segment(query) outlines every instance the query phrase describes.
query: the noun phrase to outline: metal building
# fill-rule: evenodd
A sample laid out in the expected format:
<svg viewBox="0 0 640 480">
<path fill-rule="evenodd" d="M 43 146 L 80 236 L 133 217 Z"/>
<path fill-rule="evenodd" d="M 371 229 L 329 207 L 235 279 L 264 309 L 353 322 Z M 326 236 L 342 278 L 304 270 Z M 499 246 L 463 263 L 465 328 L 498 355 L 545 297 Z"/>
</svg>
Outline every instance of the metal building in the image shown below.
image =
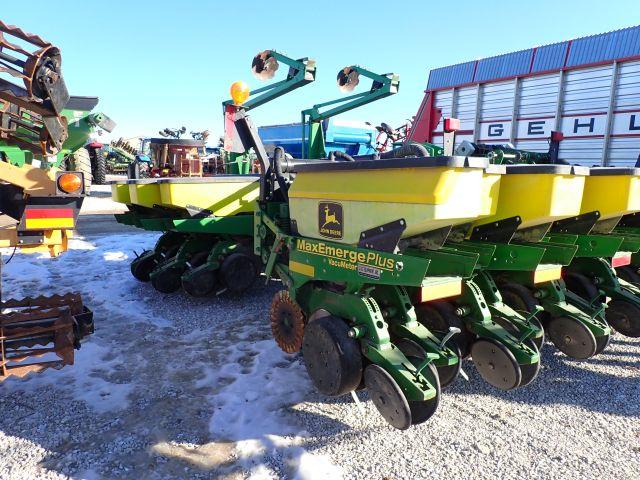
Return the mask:
<svg viewBox="0 0 640 480">
<path fill-rule="evenodd" d="M 451 116 L 461 120 L 461 129 L 458 133 L 457 142 L 464 140 L 486 143 L 512 143 L 518 148 L 536 151 L 547 151 L 551 131 L 562 131 L 564 138 L 560 145 L 560 157 L 570 162 L 588 165 L 634 165 L 640 154 L 640 26 L 614 31 L 435 69 L 430 72 L 426 93 L 415 119 L 410 139 L 441 144 L 443 119 Z"/>
</svg>

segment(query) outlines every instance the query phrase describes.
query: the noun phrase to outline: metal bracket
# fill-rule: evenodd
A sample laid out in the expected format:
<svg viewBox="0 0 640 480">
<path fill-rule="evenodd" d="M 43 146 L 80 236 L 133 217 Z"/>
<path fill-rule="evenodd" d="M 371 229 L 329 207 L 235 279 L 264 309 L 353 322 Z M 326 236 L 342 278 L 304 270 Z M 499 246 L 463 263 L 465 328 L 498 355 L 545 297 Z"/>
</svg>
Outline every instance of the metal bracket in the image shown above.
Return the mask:
<svg viewBox="0 0 640 480">
<path fill-rule="evenodd" d="M 394 253 L 398 245 L 400 238 L 406 227 L 406 222 L 403 218 L 395 221 L 361 232 L 358 247 L 387 252 Z"/>
<path fill-rule="evenodd" d="M 555 233 L 576 234 L 587 234 L 594 228 L 600 217 L 600 212 L 596 211 L 593 211 L 573 217 L 556 221 L 552 225 L 551 232 Z"/>
<path fill-rule="evenodd" d="M 509 217 L 509 218 L 486 224 L 474 227 L 469 240 L 476 241 L 485 241 L 497 243 L 508 243 L 513 237 L 522 222 L 519 216 Z"/>
</svg>

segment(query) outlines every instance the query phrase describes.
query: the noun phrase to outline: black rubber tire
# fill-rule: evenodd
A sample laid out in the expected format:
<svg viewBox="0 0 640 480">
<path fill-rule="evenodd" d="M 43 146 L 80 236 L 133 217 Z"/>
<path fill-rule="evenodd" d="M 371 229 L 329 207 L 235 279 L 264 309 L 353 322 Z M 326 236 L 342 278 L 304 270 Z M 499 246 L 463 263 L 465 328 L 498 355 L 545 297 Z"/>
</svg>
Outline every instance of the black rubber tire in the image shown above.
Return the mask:
<svg viewBox="0 0 640 480">
<path fill-rule="evenodd" d="M 217 273 L 209 268 L 198 272 L 188 279 L 185 279 L 184 273 L 181 279 L 181 284 L 184 291 L 189 295 L 196 298 L 201 298 L 211 295 L 215 290 L 218 284 Z M 203 251 L 193 255 L 189 262 L 190 263 L 192 270 L 201 266 L 206 262 L 210 251 Z"/>
<path fill-rule="evenodd" d="M 621 267 L 615 268 L 616 273 L 618 277 L 627 282 L 636 285 L 640 285 L 640 274 L 638 274 L 638 270 L 637 266 L 628 265 Z"/>
<path fill-rule="evenodd" d="M 256 266 L 256 262 L 248 253 L 238 252 L 230 255 L 224 259 L 219 271 L 219 279 L 222 285 L 233 295 L 240 295 L 249 289 L 254 283 L 260 274 L 260 270 Z"/>
<path fill-rule="evenodd" d="M 401 389 L 390 374 L 377 364 L 372 364 L 367 366 L 364 372 L 364 381 L 370 397 L 376 408 L 383 418 L 393 427 L 400 430 L 406 430 L 412 425 L 412 414 L 409 403 Z"/>
<path fill-rule="evenodd" d="M 640 337 L 640 308 L 632 303 L 624 300 L 610 300 L 608 307 L 605 311 L 605 318 L 609 325 L 618 332 L 628 337 L 635 338 Z"/>
<path fill-rule="evenodd" d="M 550 341 L 562 352 L 569 357 L 582 360 L 590 358 L 597 353 L 598 345 L 596 339 L 591 331 L 583 324 L 577 320 L 569 317 L 555 317 L 549 323 L 547 332 Z M 576 333 L 573 336 L 567 335 L 566 328 L 574 328 Z"/>
<path fill-rule="evenodd" d="M 412 425 L 417 425 L 423 423 L 433 416 L 439 406 L 441 395 L 441 391 L 442 387 L 440 383 L 439 372 L 433 363 L 432 363 L 427 366 L 429 372 L 423 371 L 426 376 L 428 372 L 429 379 L 437 392 L 435 397 L 426 401 L 408 401 L 411 414 L 411 421 Z M 461 365 L 461 361 L 457 364 Z"/>
<path fill-rule="evenodd" d="M 595 305 L 599 304 L 598 297 L 600 297 L 600 293 L 597 288 L 589 278 L 582 274 L 574 272 L 568 272 L 562 277 L 566 285 L 567 289 L 577 295 L 590 304 Z"/>
<path fill-rule="evenodd" d="M 173 267 L 166 269 L 162 268 L 172 259 L 170 258 L 160 263 L 159 263 L 155 270 L 163 270 L 157 274 L 154 274 L 151 280 L 152 285 L 158 292 L 166 294 L 174 293 L 180 289 L 182 285 L 181 282 L 181 277 L 184 271 L 184 269 Z"/>
<path fill-rule="evenodd" d="M 527 365 L 520 364 L 521 375 L 522 377 L 520 382 L 519 387 L 525 386 L 533 382 L 533 381 L 537 376 L 540 370 L 541 366 L 541 359 L 539 350 L 534 340 L 533 339 L 529 339 L 524 342 L 530 348 L 537 352 L 539 356 L 539 360 L 533 364 L 525 364 Z"/>
<path fill-rule="evenodd" d="M 607 347 L 610 343 L 611 335 L 603 335 L 605 336 L 600 336 L 596 337 L 596 350 L 595 355 L 602 353 Z"/>
<path fill-rule="evenodd" d="M 504 303 L 517 312 L 526 312 L 530 313 L 534 312 L 539 304 L 538 300 L 535 298 L 529 289 L 522 285 L 513 283 L 507 283 L 500 288 L 500 293 Z M 542 323 L 538 318 L 535 317 L 530 320 L 542 331 L 542 335 L 533 339 L 538 350 L 541 350 L 545 342 L 545 332 Z"/>
<path fill-rule="evenodd" d="M 83 173 L 84 180 L 85 194 L 90 194 L 90 188 L 93 182 L 91 158 L 89 152 L 86 148 L 80 148 L 69 156 L 67 164 L 69 170 Z"/>
<path fill-rule="evenodd" d="M 519 386 L 522 379 L 522 373 L 520 367 L 512 353 L 505 345 L 496 340 L 488 338 L 480 338 L 472 344 L 471 353 L 473 362 L 478 372 L 485 381 L 491 385 L 502 390 L 508 391 Z M 486 361 L 483 357 L 488 352 L 496 356 L 490 361 Z"/>
<path fill-rule="evenodd" d="M 348 336 L 349 326 L 341 318 L 334 316 L 326 316 L 309 323 L 304 330 L 302 350 L 303 360 L 310 378 L 318 391 L 329 396 L 339 396 L 355 390 L 361 382 L 363 367 L 362 355 L 358 341 Z"/>
<path fill-rule="evenodd" d="M 441 388 L 444 388 L 451 384 L 457 377 L 461 369 L 462 360 L 458 345 L 450 339 L 447 343 L 447 347 L 453 349 L 457 354 L 459 359 L 458 363 L 452 366 L 439 367 L 432 363 L 438 374 L 438 382 Z M 417 366 L 426 358 L 426 353 L 422 347 L 412 340 L 403 338 L 398 338 L 392 342 L 396 345 L 408 359 Z"/>
<path fill-rule="evenodd" d="M 136 280 L 143 282 L 150 282 L 150 274 L 156 267 L 158 263 L 157 256 L 152 250 L 146 250 L 138 257 L 131 262 L 130 269 L 133 276 Z"/>
<path fill-rule="evenodd" d="M 455 312 L 455 307 L 449 303 L 445 302 L 432 302 L 430 303 L 424 303 L 416 306 L 416 313 L 418 321 L 427 328 L 434 333 L 444 334 L 448 333 L 449 327 L 455 327 L 460 329 L 460 333 L 454 335 L 451 341 L 456 343 L 463 358 L 469 357 L 471 345 L 475 339 L 475 335 L 468 331 L 465 323 Z"/>
<path fill-rule="evenodd" d="M 106 185 L 106 176 L 107 172 L 106 157 L 102 153 L 100 149 L 93 148 L 90 153 L 91 158 L 92 174 L 93 178 L 92 183 L 98 185 Z"/>
</svg>

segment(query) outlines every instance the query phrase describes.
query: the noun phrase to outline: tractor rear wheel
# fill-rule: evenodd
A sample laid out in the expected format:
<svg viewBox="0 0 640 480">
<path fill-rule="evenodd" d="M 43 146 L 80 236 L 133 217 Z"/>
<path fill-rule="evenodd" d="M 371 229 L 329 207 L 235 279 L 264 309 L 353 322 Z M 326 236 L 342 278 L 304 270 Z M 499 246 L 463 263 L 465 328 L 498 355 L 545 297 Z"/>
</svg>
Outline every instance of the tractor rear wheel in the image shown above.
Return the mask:
<svg viewBox="0 0 640 480">
<path fill-rule="evenodd" d="M 89 194 L 93 179 L 92 172 L 92 164 L 89 152 L 86 148 L 80 148 L 69 156 L 67 163 L 67 169 L 73 171 L 80 172 L 83 174 L 84 180 L 85 193 Z"/>
<path fill-rule="evenodd" d="M 106 175 L 107 171 L 106 158 L 102 153 L 100 149 L 96 148 L 91 148 L 90 151 L 91 164 L 91 168 L 93 179 L 93 183 L 97 185 L 106 185 Z"/>
</svg>

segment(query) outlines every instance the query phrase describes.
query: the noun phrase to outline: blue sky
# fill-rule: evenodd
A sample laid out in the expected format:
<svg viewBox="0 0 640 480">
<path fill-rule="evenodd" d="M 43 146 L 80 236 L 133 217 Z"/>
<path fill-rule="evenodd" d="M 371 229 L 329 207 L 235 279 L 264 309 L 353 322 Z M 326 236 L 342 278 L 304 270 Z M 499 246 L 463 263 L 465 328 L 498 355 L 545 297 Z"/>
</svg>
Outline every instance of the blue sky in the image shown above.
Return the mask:
<svg viewBox="0 0 640 480">
<path fill-rule="evenodd" d="M 316 60 L 318 67 L 317 81 L 255 110 L 252 117 L 258 125 L 299 121 L 300 109 L 341 96 L 334 83 L 338 69 L 356 63 L 379 73 L 392 72 L 400 74 L 401 86 L 399 94 L 345 114 L 343 118 L 398 124 L 415 114 L 423 95 L 429 69 L 441 66 L 638 24 L 640 17 L 637 1 L 545 1 L 526 2 L 470 1 L 321 1 L 194 1 L 113 0 L 109 1 L 61 0 L 54 4 L 49 0 L 12 1 L 2 6 L 1 19 L 45 38 L 62 49 L 64 72 L 71 94 L 100 96 L 99 108 L 119 124 L 114 136 L 150 135 L 165 127 L 186 126 L 188 130 L 210 129 L 217 139 L 223 127 L 220 103 L 228 97 L 229 85 L 235 80 L 246 80 L 253 89 L 264 85 L 250 74 L 251 59 L 259 51 L 273 48 L 293 57 L 307 56 Z"/>
</svg>

